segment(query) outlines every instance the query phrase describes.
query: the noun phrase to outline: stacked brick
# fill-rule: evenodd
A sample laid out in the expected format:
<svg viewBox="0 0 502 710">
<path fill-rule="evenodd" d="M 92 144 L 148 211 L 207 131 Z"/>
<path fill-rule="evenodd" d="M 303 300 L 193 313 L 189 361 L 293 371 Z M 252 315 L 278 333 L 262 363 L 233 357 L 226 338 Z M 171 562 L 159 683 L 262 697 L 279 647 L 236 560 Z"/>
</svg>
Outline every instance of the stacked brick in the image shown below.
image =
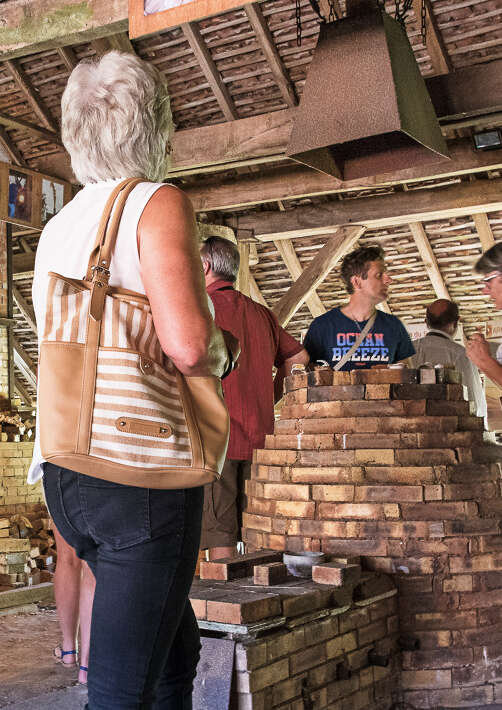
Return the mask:
<svg viewBox="0 0 502 710">
<path fill-rule="evenodd" d="M 357 582 L 334 586 L 290 577 L 277 585 L 265 586 L 256 584 L 251 576 L 235 577 L 258 568 L 280 564 L 280 557 L 261 552 L 254 561 L 252 554 L 242 559 L 205 564 L 201 568 L 201 575 L 218 578 L 195 580 L 190 595 L 191 602 L 200 623 L 236 639 L 234 674 L 230 706 L 236 710 L 323 710 L 390 710 L 399 667 L 396 589 L 387 576 L 366 572 Z"/>
<path fill-rule="evenodd" d="M 417 384 L 417 371 L 376 369 L 350 373 L 335 373 L 325 370 L 289 377 L 282 414 L 263 450 L 255 451 L 243 536 L 250 549 L 262 547 L 278 550 L 321 550 L 329 555 L 361 555 L 364 568 L 393 574 L 399 590 L 400 631 L 412 636 L 421 648 L 404 652 L 401 677 L 402 699 L 413 708 L 502 706 L 502 564 L 500 448 L 484 442 L 483 420 L 471 415 L 462 384 Z"/>
<path fill-rule="evenodd" d="M 42 484 L 28 485 L 26 478 L 33 451 L 33 442 L 20 442 L 0 442 L 0 516 L 8 516 L 15 513 L 23 513 L 36 511 L 37 507 L 43 500 Z"/>
</svg>

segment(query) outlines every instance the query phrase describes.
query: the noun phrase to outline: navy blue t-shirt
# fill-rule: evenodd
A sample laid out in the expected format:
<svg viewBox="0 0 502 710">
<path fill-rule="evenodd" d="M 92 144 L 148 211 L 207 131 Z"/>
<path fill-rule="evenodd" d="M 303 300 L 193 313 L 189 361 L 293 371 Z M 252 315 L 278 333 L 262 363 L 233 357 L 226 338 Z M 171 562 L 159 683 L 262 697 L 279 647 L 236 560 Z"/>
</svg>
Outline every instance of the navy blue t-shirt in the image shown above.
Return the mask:
<svg viewBox="0 0 502 710">
<path fill-rule="evenodd" d="M 359 347 L 340 370 L 348 371 L 358 368 L 370 368 L 378 364 L 391 364 L 412 356 L 415 351 L 408 333 L 404 325 L 397 317 L 378 310 L 374 324 Z M 303 345 L 308 352 L 312 361 L 326 360 L 333 368 L 351 347 L 368 321 L 359 321 L 360 331 L 354 321 L 343 314 L 337 307 L 313 320 L 305 338 Z"/>
</svg>

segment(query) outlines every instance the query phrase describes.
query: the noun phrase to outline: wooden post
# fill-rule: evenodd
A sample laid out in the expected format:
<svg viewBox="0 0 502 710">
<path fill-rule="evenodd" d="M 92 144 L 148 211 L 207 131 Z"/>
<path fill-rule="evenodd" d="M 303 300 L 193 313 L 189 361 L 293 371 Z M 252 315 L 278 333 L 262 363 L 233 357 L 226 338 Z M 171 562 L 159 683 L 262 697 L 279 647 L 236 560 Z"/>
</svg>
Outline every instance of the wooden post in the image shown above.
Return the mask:
<svg viewBox="0 0 502 710">
<path fill-rule="evenodd" d="M 9 287 L 9 283 L 12 277 L 12 270 L 8 268 L 11 261 L 9 253 L 11 240 L 11 226 L 5 222 L 0 222 L 0 319 L 11 319 L 13 310 L 12 299 Z M 11 328 L 3 323 L 0 327 L 0 406 L 6 407 L 7 402 L 10 406 L 11 398 L 14 394 L 14 382 Z"/>
<path fill-rule="evenodd" d="M 238 247 L 240 256 L 240 265 L 236 283 L 236 289 L 245 295 L 250 296 L 249 262 L 249 257 L 250 247 L 249 243 L 238 243 Z"/>
</svg>

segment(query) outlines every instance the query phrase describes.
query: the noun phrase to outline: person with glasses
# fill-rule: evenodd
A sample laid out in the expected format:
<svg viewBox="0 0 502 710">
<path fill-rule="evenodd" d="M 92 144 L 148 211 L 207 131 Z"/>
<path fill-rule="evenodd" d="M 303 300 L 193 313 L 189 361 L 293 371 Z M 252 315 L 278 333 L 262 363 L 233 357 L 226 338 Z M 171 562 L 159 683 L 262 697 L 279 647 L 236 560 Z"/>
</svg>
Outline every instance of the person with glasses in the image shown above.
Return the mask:
<svg viewBox="0 0 502 710">
<path fill-rule="evenodd" d="M 502 242 L 496 244 L 483 254 L 476 263 L 474 269 L 476 273 L 485 274 L 482 280 L 483 286 L 483 294 L 487 294 L 498 309 L 502 311 Z M 490 379 L 502 388 L 502 343 L 499 347 L 495 358 L 492 356 L 489 343 L 480 332 L 476 332 L 470 338 L 466 348 L 466 352 L 471 361 Z"/>
</svg>

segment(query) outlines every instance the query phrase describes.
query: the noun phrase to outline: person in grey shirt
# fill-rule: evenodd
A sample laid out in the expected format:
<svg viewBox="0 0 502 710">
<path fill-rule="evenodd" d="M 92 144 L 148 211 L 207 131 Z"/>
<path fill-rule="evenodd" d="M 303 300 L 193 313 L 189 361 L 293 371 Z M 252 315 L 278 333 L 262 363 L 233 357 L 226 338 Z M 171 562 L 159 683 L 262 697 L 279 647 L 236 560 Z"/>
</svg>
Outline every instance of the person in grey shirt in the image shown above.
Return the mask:
<svg viewBox="0 0 502 710">
<path fill-rule="evenodd" d="M 413 342 L 417 353 L 411 358 L 412 366 L 416 368 L 425 363 L 451 365 L 462 374 L 462 383 L 467 386 L 469 400 L 475 403 L 476 415 L 485 419 L 486 426 L 487 405 L 482 383 L 478 370 L 468 358 L 464 347 L 453 340 L 458 326 L 459 314 L 457 305 L 453 302 L 446 299 L 438 299 L 427 307 L 425 320 L 429 330 L 424 337 Z"/>
</svg>

